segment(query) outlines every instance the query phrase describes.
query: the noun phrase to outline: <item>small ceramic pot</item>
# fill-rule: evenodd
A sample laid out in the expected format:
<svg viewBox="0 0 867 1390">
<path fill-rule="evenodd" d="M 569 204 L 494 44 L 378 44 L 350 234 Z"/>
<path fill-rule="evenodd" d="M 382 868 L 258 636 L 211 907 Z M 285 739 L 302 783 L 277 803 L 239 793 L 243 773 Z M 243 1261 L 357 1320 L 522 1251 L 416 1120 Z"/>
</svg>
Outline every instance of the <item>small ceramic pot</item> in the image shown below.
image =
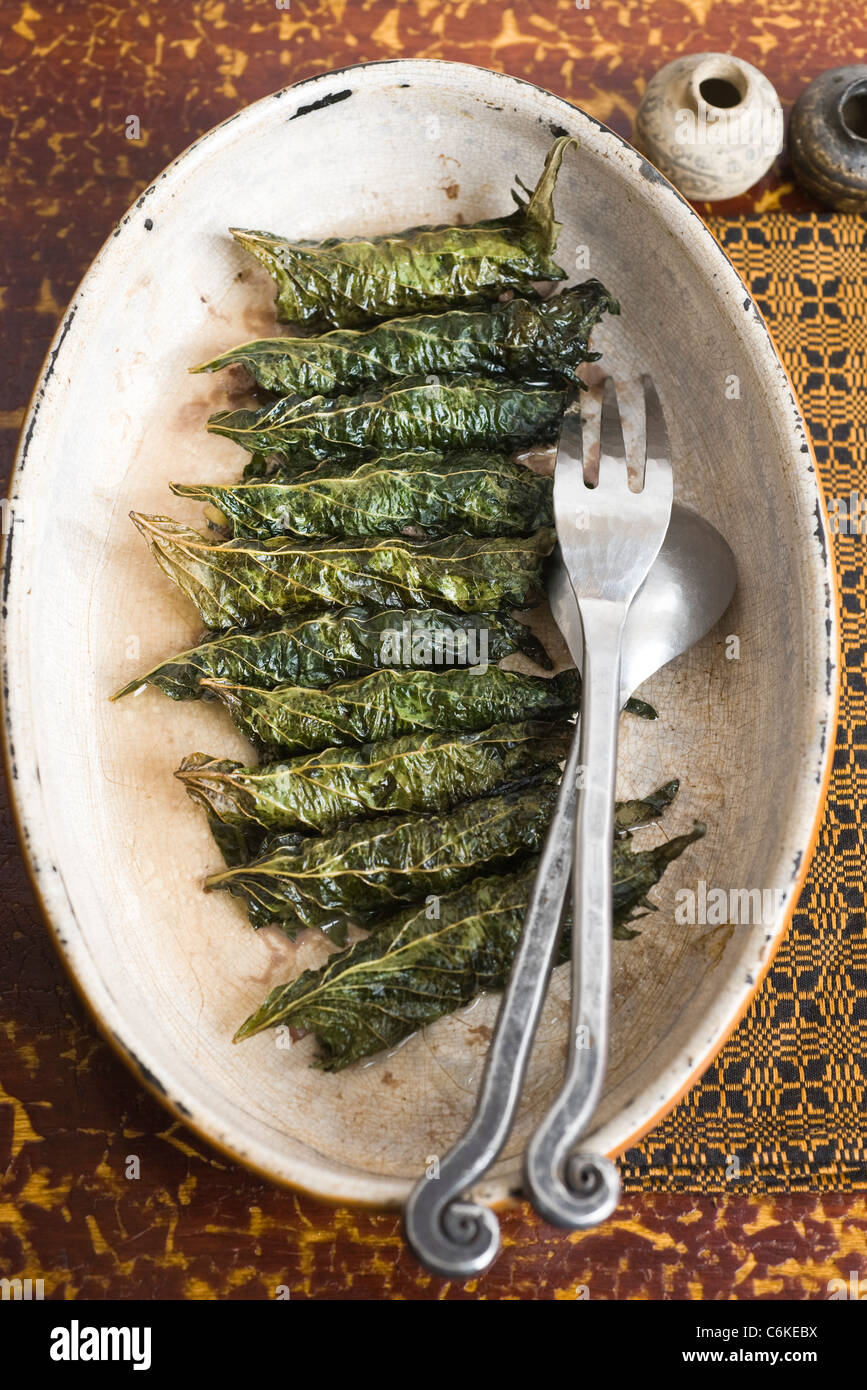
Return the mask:
<svg viewBox="0 0 867 1390">
<path fill-rule="evenodd" d="M 812 196 L 840 211 L 867 212 L 867 65 L 852 65 L 829 70 L 810 83 L 798 99 L 791 117 L 789 137 L 790 158 L 797 179 Z"/>
<path fill-rule="evenodd" d="M 649 82 L 636 117 L 636 142 L 640 150 L 666 175 L 687 198 L 706 200 L 730 198 L 745 192 L 765 174 L 782 150 L 784 129 L 782 108 L 773 85 L 754 66 L 732 55 L 709 53 L 682 57 L 662 68 Z"/>
</svg>

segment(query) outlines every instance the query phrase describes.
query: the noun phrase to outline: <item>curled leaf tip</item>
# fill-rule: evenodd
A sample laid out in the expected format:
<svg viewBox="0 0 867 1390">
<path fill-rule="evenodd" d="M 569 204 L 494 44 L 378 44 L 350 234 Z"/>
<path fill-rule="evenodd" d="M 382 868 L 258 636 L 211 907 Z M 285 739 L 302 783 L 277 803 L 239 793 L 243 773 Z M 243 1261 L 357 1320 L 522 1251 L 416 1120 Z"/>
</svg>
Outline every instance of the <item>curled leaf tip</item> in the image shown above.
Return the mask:
<svg viewBox="0 0 867 1390">
<path fill-rule="evenodd" d="M 255 233 L 249 230 L 236 227 L 229 227 L 229 232 L 235 241 L 246 248 L 250 245 L 256 244 L 257 240 Z"/>
<path fill-rule="evenodd" d="M 205 774 L 209 766 L 220 765 L 212 756 L 202 753 L 195 753 L 185 757 L 173 775 L 183 781 L 190 781 Z"/>
<path fill-rule="evenodd" d="M 146 680 L 141 677 L 137 677 L 123 686 L 108 697 L 110 702 L 115 702 L 128 695 L 136 692 L 142 689 L 146 686 Z"/>
<path fill-rule="evenodd" d="M 194 374 L 217 371 L 229 364 L 233 357 L 233 352 L 219 354 L 215 357 L 203 363 L 188 367 L 188 372 Z"/>
<path fill-rule="evenodd" d="M 275 239 L 273 234 L 238 228 L 229 228 L 230 234 L 239 245 L 263 262 L 270 269 L 273 257 L 269 255 L 269 244 L 273 244 Z"/>
<path fill-rule="evenodd" d="M 232 414 L 230 411 L 220 411 L 211 416 L 207 421 L 205 428 L 209 432 L 228 437 L 233 438 L 237 432 L 237 427 L 233 427 L 228 423 Z"/>
<path fill-rule="evenodd" d="M 260 1007 L 242 1023 L 233 1036 L 232 1043 L 238 1043 L 267 1029 L 279 1015 L 271 1006 L 271 1000 L 269 996 Z"/>
<path fill-rule="evenodd" d="M 172 518 L 166 516 L 154 514 L 147 514 L 131 511 L 129 515 L 137 529 L 144 534 L 155 531 L 159 531 L 162 526 L 169 525 L 175 525 Z"/>
</svg>

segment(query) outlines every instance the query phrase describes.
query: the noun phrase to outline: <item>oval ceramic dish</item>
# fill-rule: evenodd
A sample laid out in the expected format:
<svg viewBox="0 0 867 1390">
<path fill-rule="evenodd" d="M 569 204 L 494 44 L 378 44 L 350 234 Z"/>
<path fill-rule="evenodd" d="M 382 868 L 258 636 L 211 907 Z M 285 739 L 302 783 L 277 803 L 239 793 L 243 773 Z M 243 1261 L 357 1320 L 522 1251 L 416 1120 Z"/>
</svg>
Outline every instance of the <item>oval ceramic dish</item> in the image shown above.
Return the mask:
<svg viewBox="0 0 867 1390">
<path fill-rule="evenodd" d="M 652 372 L 671 426 L 677 493 L 722 529 L 739 561 L 739 593 L 721 628 L 642 690 L 661 712 L 658 724 L 624 720 L 620 784 L 631 796 L 680 775 L 683 789 L 665 823 L 670 834 L 706 820 L 709 834 L 671 868 L 654 895 L 660 908 L 635 941 L 616 943 L 612 1054 L 607 1087 L 587 1149 L 617 1153 L 648 1129 L 707 1065 L 748 1004 L 778 943 L 808 862 L 826 780 L 836 698 L 835 602 L 817 481 L 799 410 L 758 310 L 704 225 L 674 190 L 631 146 L 561 99 L 507 76 L 446 62 L 394 61 L 325 74 L 250 106 L 190 147 L 139 199 L 95 259 L 54 340 L 29 413 L 12 488 L 12 525 L 5 550 L 7 753 L 23 841 L 47 917 L 69 966 L 104 1031 L 166 1104 L 216 1144 L 272 1178 L 338 1201 L 398 1204 L 431 1155 L 445 1152 L 469 1120 L 498 1000 L 490 996 L 367 1065 L 330 1075 L 311 1068 L 312 1038 L 283 1051 L 270 1033 L 233 1047 L 231 1034 L 272 985 L 325 954 L 311 932 L 294 946 L 273 929 L 253 933 L 238 901 L 201 892 L 201 877 L 218 864 L 208 829 L 171 772 L 194 749 L 249 759 L 249 751 L 218 708 L 169 702 L 153 690 L 114 706 L 108 693 L 196 636 L 194 610 L 157 569 L 127 516 L 131 508 L 199 521 L 198 506 L 170 498 L 168 480 L 232 480 L 244 461 L 236 445 L 204 434 L 206 416 L 225 402 L 225 378 L 187 375 L 187 366 L 274 328 L 271 282 L 226 234 L 230 225 L 271 228 L 300 239 L 369 233 L 505 213 L 515 173 L 532 186 L 555 134 L 572 133 L 582 145 L 566 157 L 555 200 L 562 229 L 558 259 L 578 279 L 599 275 L 624 309 L 598 336 L 606 369 L 623 383 Z M 562 970 L 554 981 L 515 1134 L 478 1195 L 501 1203 L 518 1189 L 522 1146 L 560 1086 L 568 991 Z M 782 906 L 763 922 L 742 926 L 678 925 L 674 917 L 675 892 L 698 885 L 780 890 Z M 726 660 L 726 635 L 739 636 L 740 659 Z"/>
</svg>

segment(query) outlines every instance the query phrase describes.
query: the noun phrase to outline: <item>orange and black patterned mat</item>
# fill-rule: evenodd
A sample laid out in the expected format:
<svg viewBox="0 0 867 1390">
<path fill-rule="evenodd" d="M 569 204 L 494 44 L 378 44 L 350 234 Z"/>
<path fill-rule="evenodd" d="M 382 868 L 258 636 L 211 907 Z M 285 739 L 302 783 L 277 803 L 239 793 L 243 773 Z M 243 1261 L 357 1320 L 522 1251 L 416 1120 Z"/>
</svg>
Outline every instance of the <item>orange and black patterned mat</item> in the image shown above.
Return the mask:
<svg viewBox="0 0 867 1390">
<path fill-rule="evenodd" d="M 815 213 L 710 220 L 711 228 L 757 299 L 795 385 L 813 442 L 829 510 L 843 500 L 834 540 L 841 610 L 842 690 L 833 774 L 817 849 L 790 929 L 748 1014 L 718 1058 L 672 1114 L 624 1158 L 622 1173 L 626 1190 L 783 1191 L 867 1188 L 867 1145 L 864 1134 L 867 1099 L 867 934 L 865 930 L 865 801 L 867 797 L 867 579 L 867 220 L 853 216 Z"/>
</svg>

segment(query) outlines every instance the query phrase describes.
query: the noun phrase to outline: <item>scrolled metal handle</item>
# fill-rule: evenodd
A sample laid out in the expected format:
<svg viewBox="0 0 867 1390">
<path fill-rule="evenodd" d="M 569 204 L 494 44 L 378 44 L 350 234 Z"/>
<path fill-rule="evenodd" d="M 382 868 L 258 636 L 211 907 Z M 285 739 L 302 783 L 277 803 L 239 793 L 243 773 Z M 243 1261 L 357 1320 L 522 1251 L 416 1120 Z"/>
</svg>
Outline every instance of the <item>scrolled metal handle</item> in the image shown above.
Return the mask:
<svg viewBox="0 0 867 1390">
<path fill-rule="evenodd" d="M 499 1222 L 493 1211 L 478 1203 L 460 1200 L 450 1187 L 444 1190 L 440 1185 L 443 1179 L 427 1178 L 415 1187 L 405 1210 L 404 1222 L 407 1239 L 413 1250 L 431 1272 L 445 1277 L 468 1279 L 485 1271 L 497 1256 L 500 1244 Z"/>
<path fill-rule="evenodd" d="M 536 1210 L 553 1224 L 571 1229 L 584 1229 L 605 1219 L 615 1208 L 620 1190 L 619 1172 L 607 1158 L 571 1152 L 591 1122 L 602 1088 L 607 1057 L 613 898 L 611 849 L 614 833 L 614 793 L 617 756 L 621 640 L 627 609 L 624 603 L 598 599 L 579 599 L 585 643 L 585 682 L 580 739 L 580 761 L 585 775 L 577 804 L 572 902 L 573 916 L 571 1027 L 566 1073 L 559 1096 L 531 1139 L 525 1159 L 525 1187 Z"/>
<path fill-rule="evenodd" d="M 621 1184 L 617 1166 L 605 1156 L 578 1153 L 570 1154 L 558 1168 L 553 1168 L 550 1155 L 544 1151 L 530 1149 L 526 1159 L 525 1167 L 527 1187 L 533 1194 L 533 1205 L 540 1215 L 551 1224 L 567 1230 L 586 1230 L 603 1222 L 613 1213 L 619 1202 Z"/>
<path fill-rule="evenodd" d="M 441 1161 L 438 1177 L 422 1177 L 412 1191 L 405 1210 L 405 1231 L 410 1245 L 420 1262 L 433 1272 L 450 1277 L 470 1277 L 488 1267 L 499 1250 L 499 1228 L 496 1216 L 488 1209 L 462 1198 L 492 1165 L 505 1144 L 515 1116 L 559 938 L 566 904 L 573 851 L 573 834 L 580 737 L 576 729 L 524 921 L 520 943 L 490 1045 L 473 1118 L 465 1134 Z"/>
</svg>

